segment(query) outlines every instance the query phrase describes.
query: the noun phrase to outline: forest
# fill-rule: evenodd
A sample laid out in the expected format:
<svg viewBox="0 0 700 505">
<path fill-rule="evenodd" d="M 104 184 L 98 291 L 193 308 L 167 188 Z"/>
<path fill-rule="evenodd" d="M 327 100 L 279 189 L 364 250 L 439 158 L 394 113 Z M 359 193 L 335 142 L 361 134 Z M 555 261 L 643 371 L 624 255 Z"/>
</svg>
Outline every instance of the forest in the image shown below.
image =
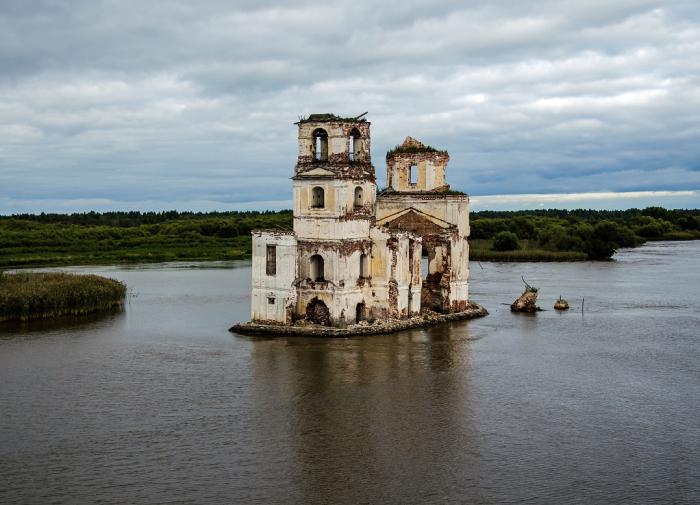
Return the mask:
<svg viewBox="0 0 700 505">
<path fill-rule="evenodd" d="M 121 212 L 58 214 L 19 214 L 0 217 L 0 268 L 117 263 L 245 259 L 251 255 L 251 230 L 273 228 L 292 229 L 292 211 L 213 212 L 203 213 L 169 211 L 165 212 Z M 659 207 L 618 211 L 574 210 L 484 211 L 471 213 L 471 259 L 483 261 L 558 261 L 609 260 L 618 248 L 638 246 L 649 240 L 687 240 L 700 239 L 700 210 L 669 210 Z"/>
</svg>

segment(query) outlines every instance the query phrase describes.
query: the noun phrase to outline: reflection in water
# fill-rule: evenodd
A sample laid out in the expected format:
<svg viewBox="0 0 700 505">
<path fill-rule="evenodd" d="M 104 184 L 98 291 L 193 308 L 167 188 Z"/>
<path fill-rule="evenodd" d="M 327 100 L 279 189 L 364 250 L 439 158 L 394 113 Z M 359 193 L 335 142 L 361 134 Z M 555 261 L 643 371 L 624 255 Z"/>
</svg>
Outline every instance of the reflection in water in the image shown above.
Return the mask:
<svg viewBox="0 0 700 505">
<path fill-rule="evenodd" d="M 317 503 L 325 496 L 353 498 L 358 502 L 378 500 L 390 504 L 398 491 L 405 497 L 428 498 L 421 483 L 430 480 L 432 489 L 450 489 L 464 484 L 465 471 L 462 454 L 473 450 L 468 377 L 470 362 L 469 339 L 466 325 L 455 325 L 448 331 L 433 329 L 367 338 L 335 339 L 331 340 L 300 338 L 281 340 L 257 340 L 253 353 L 252 371 L 256 387 L 255 399 L 264 411 L 284 408 L 284 419 L 274 419 L 260 427 L 263 438 L 277 438 L 285 446 L 275 449 L 288 455 L 292 471 L 289 484 L 297 503 Z M 445 463 L 452 471 L 445 472 Z"/>
<path fill-rule="evenodd" d="M 15 338 L 20 335 L 24 335 L 32 337 L 40 337 L 54 331 L 63 334 L 71 334 L 78 330 L 99 331 L 103 328 L 118 326 L 124 322 L 125 312 L 123 307 L 114 307 L 110 309 L 77 316 L 67 316 L 56 318 L 38 319 L 26 321 L 12 321 L 0 322 L 0 339 Z"/>
</svg>

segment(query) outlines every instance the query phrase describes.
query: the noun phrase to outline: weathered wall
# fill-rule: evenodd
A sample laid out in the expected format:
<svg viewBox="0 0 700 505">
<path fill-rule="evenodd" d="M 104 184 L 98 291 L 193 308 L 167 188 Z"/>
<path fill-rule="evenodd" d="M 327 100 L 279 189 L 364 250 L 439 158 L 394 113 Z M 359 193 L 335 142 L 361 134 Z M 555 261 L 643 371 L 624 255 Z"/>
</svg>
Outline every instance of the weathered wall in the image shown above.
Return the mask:
<svg viewBox="0 0 700 505">
<path fill-rule="evenodd" d="M 376 202 L 376 185 L 372 182 L 360 180 L 340 180 L 328 177 L 298 178 L 294 180 L 293 187 L 294 204 L 293 209 L 295 217 L 304 218 L 335 218 L 347 220 L 357 218 L 374 218 L 374 206 Z M 323 189 L 325 202 L 323 208 L 313 207 L 312 191 L 318 187 Z M 362 205 L 356 205 L 356 188 L 361 190 L 362 198 Z"/>
<path fill-rule="evenodd" d="M 396 231 L 380 227 L 374 227 L 371 231 L 371 235 L 373 247 L 371 260 L 372 270 L 372 287 L 373 294 L 371 307 L 376 317 L 408 317 L 420 311 L 420 261 L 421 239 L 413 234 L 405 231 Z"/>
<path fill-rule="evenodd" d="M 445 176 L 446 166 L 449 160 L 449 155 L 442 153 L 419 153 L 409 154 L 404 153 L 391 156 L 387 161 L 387 186 L 396 191 L 401 192 L 430 191 L 446 187 Z M 410 166 L 415 166 L 414 184 L 410 184 Z"/>
<path fill-rule="evenodd" d="M 368 292 L 370 280 L 361 278 L 361 257 L 364 253 L 369 258 L 372 252 L 372 246 L 369 236 L 363 240 L 300 241 L 298 248 L 298 284 L 299 294 L 296 311 L 299 316 L 305 315 L 308 304 L 316 298 L 324 302 L 330 312 L 331 319 L 334 324 L 353 323 L 355 318 L 356 305 L 363 302 L 367 304 Z M 313 281 L 311 277 L 311 258 L 315 255 L 322 256 L 324 263 L 324 281 Z M 367 273 L 371 276 L 371 271 Z"/>
<path fill-rule="evenodd" d="M 357 129 L 362 137 L 356 141 L 359 145 L 355 146 L 354 161 L 359 162 L 371 162 L 371 156 L 370 122 L 364 121 L 326 121 L 310 122 L 299 122 L 298 139 L 298 161 L 300 165 L 313 162 L 315 150 L 313 132 L 320 128 L 324 130 L 328 136 L 328 159 L 329 163 L 347 162 L 351 160 L 349 152 L 351 130 Z"/>
<path fill-rule="evenodd" d="M 378 224 L 401 229 L 408 229 L 423 237 L 423 245 L 427 252 L 429 269 L 422 285 L 421 298 L 422 307 L 441 312 L 464 310 L 468 299 L 468 285 L 469 271 L 468 258 L 469 248 L 467 239 L 469 232 L 468 197 L 459 195 L 431 194 L 403 194 L 389 193 L 378 196 L 376 207 Z"/>
<path fill-rule="evenodd" d="M 295 237 L 290 233 L 271 231 L 254 231 L 252 235 L 252 282 L 251 305 L 251 319 L 255 321 L 266 321 L 291 322 L 291 317 L 296 301 L 296 292 L 293 286 L 297 273 L 297 242 Z M 274 275 L 267 275 L 267 245 L 274 245 L 276 249 L 276 266 Z"/>
</svg>

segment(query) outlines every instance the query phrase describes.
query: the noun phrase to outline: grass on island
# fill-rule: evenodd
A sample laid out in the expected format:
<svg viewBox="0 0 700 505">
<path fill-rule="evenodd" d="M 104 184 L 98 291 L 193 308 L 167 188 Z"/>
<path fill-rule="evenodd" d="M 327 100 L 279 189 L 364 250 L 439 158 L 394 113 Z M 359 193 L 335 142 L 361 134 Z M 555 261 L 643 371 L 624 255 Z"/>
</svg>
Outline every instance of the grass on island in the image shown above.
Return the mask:
<svg viewBox="0 0 700 505">
<path fill-rule="evenodd" d="M 292 211 L 277 212 L 219 212 L 203 213 L 181 212 L 121 212 L 0 216 L 0 269 L 16 267 L 246 259 L 251 255 L 251 229 L 292 229 Z M 480 261 L 570 261 L 610 259 L 617 249 L 624 247 L 636 247 L 649 240 L 685 240 L 700 239 L 700 210 L 668 210 L 658 207 L 622 211 L 564 210 L 504 211 L 483 211 L 470 213 L 470 228 L 471 258 Z"/>
<path fill-rule="evenodd" d="M 116 280 L 94 275 L 83 275 L 64 273 L 40 273 L 26 272 L 14 273 L 0 272 L 0 321 L 37 319 L 70 315 L 81 315 L 111 309 L 123 304 L 127 290 L 126 285 Z"/>
</svg>

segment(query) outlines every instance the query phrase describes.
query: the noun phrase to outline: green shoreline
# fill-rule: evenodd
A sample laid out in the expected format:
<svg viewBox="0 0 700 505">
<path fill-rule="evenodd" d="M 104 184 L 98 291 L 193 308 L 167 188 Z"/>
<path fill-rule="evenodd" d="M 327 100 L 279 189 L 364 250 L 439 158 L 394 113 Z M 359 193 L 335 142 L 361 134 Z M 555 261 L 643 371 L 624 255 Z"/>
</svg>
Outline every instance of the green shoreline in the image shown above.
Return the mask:
<svg viewBox="0 0 700 505">
<path fill-rule="evenodd" d="M 35 259 L 28 255 L 18 258 L 2 258 L 0 268 L 11 269 L 47 268 L 73 266 L 112 265 L 132 265 L 137 264 L 204 261 L 219 261 L 250 260 L 250 253 L 233 254 L 229 251 L 224 252 L 212 251 L 208 254 L 203 254 L 201 250 L 192 255 L 180 254 L 175 254 L 171 251 L 161 251 L 154 253 L 135 254 L 131 251 L 125 250 L 122 255 L 117 252 L 106 255 L 85 254 L 87 255 L 72 254 L 49 256 L 42 256 Z M 479 249 L 471 248 L 470 253 L 470 261 L 491 262 L 564 262 L 607 261 L 587 259 L 585 253 L 574 251 L 549 251 L 538 249 L 522 249 L 514 251 L 495 251 L 487 249 Z M 661 238 L 644 242 L 675 241 L 685 241 L 700 240 L 699 236 L 685 239 L 672 238 Z"/>
<path fill-rule="evenodd" d="M 251 254 L 251 229 L 292 229 L 292 211 L 275 212 L 269 211 L 192 213 L 188 212 L 121 212 L 0 216 L 0 270 L 4 269 L 77 265 L 122 264 L 191 261 L 219 261 L 249 259 Z M 577 261 L 610 259 L 617 248 L 638 246 L 649 240 L 700 240 L 700 210 L 668 210 L 657 207 L 622 211 L 565 210 L 519 211 L 479 211 L 470 214 L 470 258 L 476 261 Z"/>
</svg>

